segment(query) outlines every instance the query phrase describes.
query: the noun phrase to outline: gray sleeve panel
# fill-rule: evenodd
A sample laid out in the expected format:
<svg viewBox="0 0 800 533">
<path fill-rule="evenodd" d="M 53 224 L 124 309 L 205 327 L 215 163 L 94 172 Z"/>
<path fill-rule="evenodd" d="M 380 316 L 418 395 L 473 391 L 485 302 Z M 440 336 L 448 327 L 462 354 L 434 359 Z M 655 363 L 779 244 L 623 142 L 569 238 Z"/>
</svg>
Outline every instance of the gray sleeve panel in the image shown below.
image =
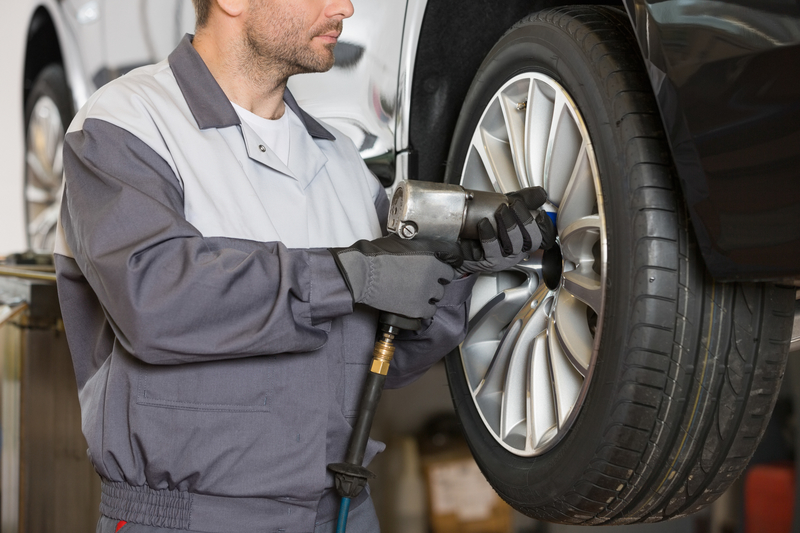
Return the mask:
<svg viewBox="0 0 800 533">
<path fill-rule="evenodd" d="M 469 304 L 472 289 L 478 276 L 472 275 L 467 277 L 453 281 L 445 287 L 445 296 L 437 305 L 437 312 L 431 320 L 423 322 L 423 329 L 416 332 L 403 332 L 397 339 L 395 356 L 390 367 L 385 386 L 387 388 L 398 388 L 408 385 L 420 377 L 433 365 L 462 342 L 467 332 Z"/>
<path fill-rule="evenodd" d="M 64 152 L 66 182 L 65 207 L 62 217 L 66 238 L 77 263 L 100 302 L 119 341 L 127 351 L 149 363 L 170 364 L 253 355 L 312 351 L 325 344 L 330 318 L 352 312 L 352 297 L 327 250 L 289 250 L 280 243 L 267 243 L 220 237 L 204 238 L 183 216 L 182 194 L 177 180 L 167 163 L 149 147 L 127 131 L 101 120 L 87 119 L 82 130 L 67 134 Z"/>
<path fill-rule="evenodd" d="M 78 390 L 81 391 L 88 380 L 102 365 L 112 351 L 114 336 L 113 332 L 105 318 L 102 306 L 81 272 L 75 259 L 56 253 L 54 259 L 57 276 L 57 287 L 60 305 L 64 311 L 63 317 L 69 348 L 73 358 Z M 68 310 L 75 310 L 78 312 L 65 312 Z"/>
</svg>

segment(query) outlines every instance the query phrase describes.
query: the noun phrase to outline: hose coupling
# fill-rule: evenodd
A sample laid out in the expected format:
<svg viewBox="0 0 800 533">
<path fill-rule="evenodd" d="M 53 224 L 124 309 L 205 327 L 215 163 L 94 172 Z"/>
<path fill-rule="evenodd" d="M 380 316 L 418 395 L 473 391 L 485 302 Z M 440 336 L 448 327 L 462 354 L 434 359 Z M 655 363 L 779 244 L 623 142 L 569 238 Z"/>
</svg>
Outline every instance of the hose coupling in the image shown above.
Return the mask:
<svg viewBox="0 0 800 533">
<path fill-rule="evenodd" d="M 373 358 L 370 370 L 371 372 L 382 375 L 387 375 L 389 368 L 395 352 L 395 348 L 393 341 L 395 334 L 384 331 L 381 338 L 375 342 L 373 353 Z"/>
</svg>

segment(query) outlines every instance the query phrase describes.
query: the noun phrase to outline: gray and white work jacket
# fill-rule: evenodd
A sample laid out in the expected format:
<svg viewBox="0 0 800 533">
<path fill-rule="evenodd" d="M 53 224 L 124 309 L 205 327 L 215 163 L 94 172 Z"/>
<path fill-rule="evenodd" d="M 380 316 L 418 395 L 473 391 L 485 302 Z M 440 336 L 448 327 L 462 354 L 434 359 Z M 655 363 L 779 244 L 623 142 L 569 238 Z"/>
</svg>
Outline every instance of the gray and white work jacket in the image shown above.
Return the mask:
<svg viewBox="0 0 800 533">
<path fill-rule="evenodd" d="M 55 256 L 61 305 L 79 391 L 83 430 L 93 464 L 102 479 L 101 512 L 108 517 L 138 523 L 203 532 L 313 531 L 315 523 L 333 519 L 338 502 L 326 464 L 343 460 L 376 332 L 376 312 L 354 303 L 327 248 L 381 236 L 389 201 L 348 137 L 305 114 L 287 91 L 285 101 L 306 127 L 292 143 L 288 164 L 283 165 L 240 118 L 186 37 L 166 61 L 134 71 L 98 91 L 80 111 L 66 134 L 64 154 L 66 185 Z M 466 329 L 466 304 L 473 282 L 469 278 L 450 283 L 435 315 L 420 332 L 402 337 L 386 384 L 394 388 L 412 381 L 461 341 Z M 366 464 L 383 448 L 381 442 L 369 442 Z M 293 180 L 274 195 L 276 180 Z"/>
</svg>

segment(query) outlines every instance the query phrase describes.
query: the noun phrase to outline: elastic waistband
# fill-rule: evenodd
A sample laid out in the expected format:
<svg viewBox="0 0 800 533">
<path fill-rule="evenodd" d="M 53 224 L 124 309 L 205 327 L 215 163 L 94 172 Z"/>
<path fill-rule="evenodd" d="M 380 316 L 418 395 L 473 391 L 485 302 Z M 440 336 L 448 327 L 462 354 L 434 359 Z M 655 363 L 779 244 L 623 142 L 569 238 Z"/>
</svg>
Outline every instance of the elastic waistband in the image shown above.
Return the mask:
<svg viewBox="0 0 800 533">
<path fill-rule="evenodd" d="M 146 486 L 136 487 L 120 482 L 110 482 L 104 480 L 101 485 L 101 497 L 100 512 L 107 517 L 150 526 L 193 531 L 205 533 L 237 533 L 243 531 L 280 531 L 284 533 L 308 533 L 314 530 L 318 507 L 324 507 L 326 512 L 333 502 L 326 502 L 331 497 L 327 494 L 323 498 L 325 505 L 318 501 L 304 501 L 285 499 L 223 497 L 198 494 L 175 490 L 154 490 Z"/>
</svg>

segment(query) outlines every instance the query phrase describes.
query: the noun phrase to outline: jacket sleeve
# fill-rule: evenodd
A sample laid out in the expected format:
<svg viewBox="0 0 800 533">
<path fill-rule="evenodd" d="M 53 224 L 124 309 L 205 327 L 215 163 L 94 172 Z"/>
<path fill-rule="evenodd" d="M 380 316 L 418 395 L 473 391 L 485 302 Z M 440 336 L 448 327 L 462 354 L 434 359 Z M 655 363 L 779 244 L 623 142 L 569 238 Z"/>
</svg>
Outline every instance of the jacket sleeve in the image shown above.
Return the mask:
<svg viewBox="0 0 800 533">
<path fill-rule="evenodd" d="M 118 340 L 130 354 L 152 364 L 172 364 L 256 355 L 314 351 L 326 342 L 331 318 L 352 312 L 352 298 L 330 254 L 325 250 L 290 250 L 281 244 L 218 237 L 204 237 L 184 218 L 182 189 L 171 167 L 145 143 L 125 130 L 99 119 L 86 119 L 81 130 L 67 134 L 64 153 L 66 184 L 61 220 L 65 238 L 77 264 L 97 298 Z"/>
<path fill-rule="evenodd" d="M 402 332 L 397 338 L 395 355 L 387 375 L 386 388 L 398 388 L 409 384 L 419 378 L 434 364 L 459 345 L 467 334 L 470 295 L 478 275 L 471 275 L 452 282 L 446 286 L 444 299 L 437 303 L 437 311 L 431 319 L 423 321 L 423 328 L 415 332 Z"/>
</svg>

